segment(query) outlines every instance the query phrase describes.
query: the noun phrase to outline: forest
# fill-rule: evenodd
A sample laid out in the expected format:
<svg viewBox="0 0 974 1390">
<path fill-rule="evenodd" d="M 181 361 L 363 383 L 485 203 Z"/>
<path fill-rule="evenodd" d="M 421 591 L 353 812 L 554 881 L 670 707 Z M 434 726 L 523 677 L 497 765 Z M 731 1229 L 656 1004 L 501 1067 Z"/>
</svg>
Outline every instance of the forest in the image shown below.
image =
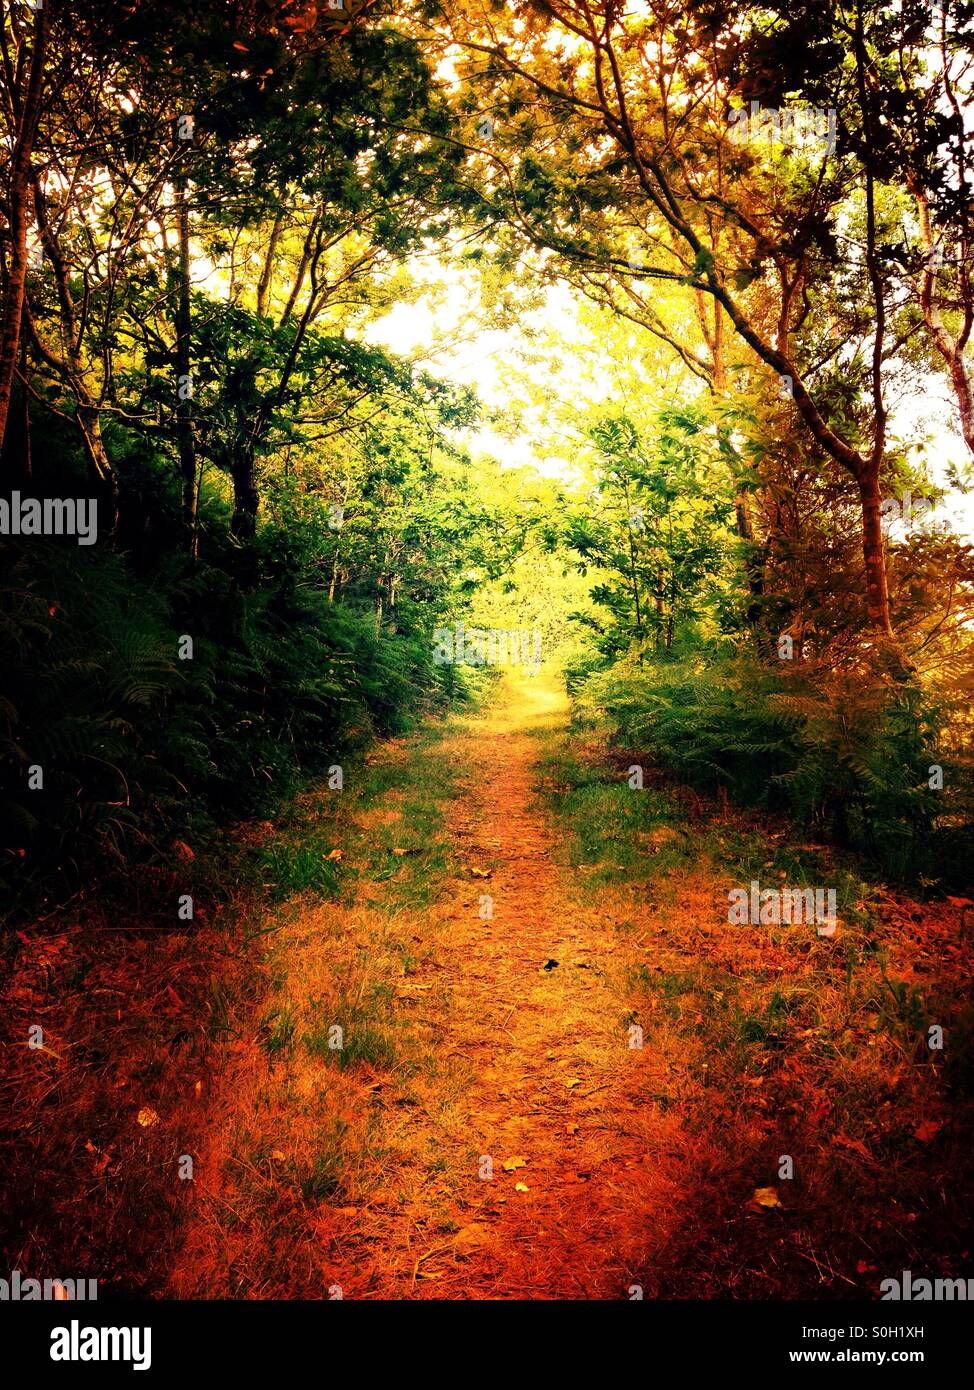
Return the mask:
<svg viewBox="0 0 974 1390">
<path fill-rule="evenodd" d="M 8 0 L 0 33 L 0 996 L 1 1276 L 97 1278 L 106 1295 L 150 1299 L 881 1299 L 883 1280 L 969 1278 L 974 1098 L 974 502 L 974 2 L 904 0 L 233 0 L 179 8 L 149 0 Z"/>
</svg>

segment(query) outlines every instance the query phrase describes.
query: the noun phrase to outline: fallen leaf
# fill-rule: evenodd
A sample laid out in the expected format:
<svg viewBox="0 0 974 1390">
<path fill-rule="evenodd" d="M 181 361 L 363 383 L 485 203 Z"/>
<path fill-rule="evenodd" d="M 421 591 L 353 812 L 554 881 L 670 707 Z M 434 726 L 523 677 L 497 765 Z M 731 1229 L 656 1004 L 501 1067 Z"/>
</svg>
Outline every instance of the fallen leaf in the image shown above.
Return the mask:
<svg viewBox="0 0 974 1390">
<path fill-rule="evenodd" d="M 749 1209 L 758 1211 L 776 1208 L 781 1206 L 776 1189 L 769 1187 L 758 1187 L 754 1192 L 748 1204 Z"/>
<path fill-rule="evenodd" d="M 917 1127 L 914 1132 L 914 1138 L 922 1143 L 927 1143 L 934 1139 L 942 1127 L 943 1122 L 934 1120 L 924 1120 Z"/>
<path fill-rule="evenodd" d="M 137 1113 L 137 1121 L 140 1126 L 145 1127 L 150 1127 L 158 1123 L 160 1117 L 154 1110 L 149 1107 L 144 1107 Z"/>
<path fill-rule="evenodd" d="M 93 1164 L 93 1171 L 95 1175 L 101 1175 L 105 1170 L 111 1160 L 109 1152 L 100 1149 L 89 1141 L 86 1142 L 85 1148 L 88 1152 L 97 1156 Z"/>
<path fill-rule="evenodd" d="M 570 1089 L 582 1084 L 581 1078 L 574 1077 L 566 1080 L 565 1083 L 566 1087 Z"/>
<path fill-rule="evenodd" d="M 510 1157 L 503 1162 L 503 1169 L 508 1172 L 512 1172 L 523 1167 L 527 1166 L 527 1160 L 519 1156 Z"/>
<path fill-rule="evenodd" d="M 841 1132 L 838 1132 L 831 1137 L 831 1143 L 839 1145 L 852 1151 L 867 1159 L 871 1159 L 871 1155 L 868 1149 L 862 1141 L 848 1136 Z"/>
<path fill-rule="evenodd" d="M 343 856 L 343 851 L 339 848 L 335 848 L 325 857 L 327 861 L 334 861 L 341 860 Z"/>
<path fill-rule="evenodd" d="M 165 996 L 168 1000 L 168 1004 L 160 1006 L 164 1012 L 171 1013 L 182 1010 L 184 1006 L 183 1002 L 170 983 L 166 988 Z"/>
<path fill-rule="evenodd" d="M 523 1182 L 519 1182 L 515 1184 L 515 1191 L 522 1192 L 527 1192 L 530 1190 L 527 1184 Z"/>
<path fill-rule="evenodd" d="M 458 1232 L 454 1242 L 455 1247 L 459 1250 L 474 1248 L 484 1244 L 490 1234 L 487 1227 L 480 1223 L 473 1222 L 465 1226 Z"/>
</svg>

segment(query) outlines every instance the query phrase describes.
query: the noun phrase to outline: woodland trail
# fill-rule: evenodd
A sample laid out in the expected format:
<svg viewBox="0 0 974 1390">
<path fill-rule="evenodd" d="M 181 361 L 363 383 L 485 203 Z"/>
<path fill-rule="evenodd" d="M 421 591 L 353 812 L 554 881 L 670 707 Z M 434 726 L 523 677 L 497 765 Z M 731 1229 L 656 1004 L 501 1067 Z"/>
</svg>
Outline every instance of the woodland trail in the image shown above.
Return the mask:
<svg viewBox="0 0 974 1390">
<path fill-rule="evenodd" d="M 524 681 L 488 710 L 452 723 L 434 755 L 459 770 L 460 784 L 445 814 L 452 869 L 425 913 L 386 913 L 398 934 L 422 943 L 393 992 L 397 1037 L 409 1036 L 419 1060 L 392 1074 L 330 1068 L 307 1075 L 300 1060 L 269 1069 L 257 1048 L 248 1048 L 224 1084 L 224 1113 L 201 1186 L 208 1189 L 176 1274 L 175 1291 L 184 1294 L 279 1296 L 282 1282 L 298 1295 L 409 1298 L 627 1298 L 632 1274 L 660 1235 L 661 1213 L 673 1205 L 673 1186 L 660 1159 L 659 1126 L 669 1124 L 654 1103 L 653 1054 L 629 1048 L 625 999 L 609 984 L 612 938 L 597 912 L 575 900 L 570 867 L 558 862 L 557 836 L 538 801 L 539 740 L 563 730 L 568 710 L 565 694 L 539 681 Z M 303 1019 L 318 1002 L 323 935 L 335 928 L 337 950 L 352 956 L 368 923 L 383 920 L 385 885 L 372 885 L 368 908 L 307 910 L 285 928 L 289 1002 Z M 331 1133 L 323 1107 L 339 1126 L 342 1177 L 307 1220 L 280 1200 L 253 1204 L 261 1189 L 241 1181 L 241 1160 L 261 1183 L 277 1184 L 281 1164 L 299 1149 L 314 1168 L 314 1136 Z M 397 820 L 394 789 L 374 818 Z M 489 893 L 493 918 L 481 916 Z M 386 942 L 388 924 L 372 929 Z M 383 954 L 373 935 L 372 959 Z"/>
<path fill-rule="evenodd" d="M 511 702 L 472 722 L 457 751 L 470 769 L 464 796 L 456 802 L 450 830 L 470 860 L 489 865 L 493 920 L 483 921 L 469 911 L 457 913 L 442 943 L 441 966 L 457 1003 L 444 1027 L 472 1067 L 464 1126 L 493 1164 L 493 1179 L 470 1185 L 456 1211 L 461 1230 L 452 1248 L 463 1252 L 462 1278 L 469 1288 L 490 1295 L 625 1297 L 628 1271 L 644 1256 L 647 1233 L 670 1186 L 654 1161 L 652 1106 L 647 1105 L 640 1053 L 629 1048 L 622 1001 L 607 985 L 611 938 L 597 916 L 576 902 L 567 870 L 556 862 L 554 834 L 537 803 L 537 732 L 559 730 L 567 719 L 567 698 L 544 685 L 524 684 Z M 504 1169 L 511 1159 L 524 1159 L 524 1168 Z"/>
<path fill-rule="evenodd" d="M 490 705 L 379 746 L 351 773 L 342 796 L 315 790 L 267 832 L 278 866 L 300 868 L 295 891 L 267 907 L 259 928 L 266 957 L 232 1017 L 202 1103 L 187 1102 L 179 1150 L 198 1154 L 181 1245 L 166 1291 L 184 1297 L 422 1299 L 757 1297 L 875 1297 L 882 1271 L 920 1267 L 925 1248 L 961 1249 L 965 1226 L 958 1199 L 971 1159 L 960 1132 L 945 1128 L 940 1070 L 929 1063 L 917 1013 L 933 971 L 949 959 L 960 973 L 971 953 L 958 906 L 922 904 L 848 876 L 827 847 L 798 842 L 787 829 L 652 779 L 637 793 L 604 748 L 569 730 L 567 698 L 553 684 L 505 682 Z M 727 886 L 752 880 L 840 882 L 846 874 L 838 932 L 821 938 L 812 926 L 731 924 Z M 942 1174 L 943 1202 L 926 1201 L 932 1170 Z M 341 877 L 335 892 L 315 876 L 337 864 Z M 936 1019 L 950 1003 L 923 1003 Z"/>
</svg>

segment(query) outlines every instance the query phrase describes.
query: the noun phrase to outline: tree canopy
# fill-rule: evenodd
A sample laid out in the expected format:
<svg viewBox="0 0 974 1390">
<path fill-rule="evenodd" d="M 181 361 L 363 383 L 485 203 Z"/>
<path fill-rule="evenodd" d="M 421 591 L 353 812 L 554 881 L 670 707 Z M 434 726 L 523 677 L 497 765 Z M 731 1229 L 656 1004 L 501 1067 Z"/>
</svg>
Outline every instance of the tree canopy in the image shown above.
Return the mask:
<svg viewBox="0 0 974 1390">
<path fill-rule="evenodd" d="M 83 833 L 100 854 L 174 815 L 180 787 L 206 782 L 206 808 L 260 801 L 258 789 L 364 731 L 396 728 L 414 710 L 458 697 L 465 674 L 432 662 L 432 634 L 446 623 L 531 613 L 578 680 L 661 663 L 741 661 L 790 699 L 838 699 L 829 682 L 863 680 L 903 710 L 935 694 L 945 701 L 948 754 L 961 758 L 970 675 L 971 551 L 958 531 L 929 521 L 937 498 L 961 495 L 971 468 L 934 459 L 908 406 L 942 395 L 967 454 L 971 453 L 971 5 L 642 0 L 380 0 L 376 3 L 232 3 L 197 15 L 153 3 L 104 7 L 51 2 L 5 8 L 2 35 L 3 308 L 0 323 L 0 428 L 6 493 L 99 500 L 97 555 L 4 540 L 8 766 L 16 783 L 42 743 L 57 766 L 42 800 L 15 789 L 8 807 L 10 839 L 66 845 Z M 390 312 L 420 314 L 436 294 L 466 300 L 459 335 L 513 334 L 502 399 L 487 400 L 475 373 L 452 381 L 449 352 L 395 350 Z M 486 456 L 485 431 L 497 439 L 561 461 L 559 476 Z M 178 655 L 184 636 L 195 638 L 194 668 Z M 923 781 L 895 755 L 896 778 Z M 165 735 L 143 716 L 166 710 Z"/>
</svg>

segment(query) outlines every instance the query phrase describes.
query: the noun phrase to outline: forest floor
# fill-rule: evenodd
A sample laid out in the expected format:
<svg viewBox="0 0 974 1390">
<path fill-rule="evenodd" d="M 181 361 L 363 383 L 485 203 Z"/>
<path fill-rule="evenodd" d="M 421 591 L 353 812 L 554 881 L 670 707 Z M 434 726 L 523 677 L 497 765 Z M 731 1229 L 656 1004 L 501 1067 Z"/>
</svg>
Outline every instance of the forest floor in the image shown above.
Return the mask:
<svg viewBox="0 0 974 1390">
<path fill-rule="evenodd" d="M 629 787 L 630 754 L 611 756 L 596 738 L 571 731 L 564 692 L 539 678 L 503 682 L 489 705 L 380 746 L 347 772 L 344 791 L 309 791 L 277 823 L 243 827 L 234 846 L 260 847 L 271 883 L 259 906 L 154 944 L 119 936 L 135 985 L 122 1004 L 110 987 L 111 953 L 96 960 L 80 927 L 19 954 L 12 992 L 20 1027 L 43 1015 L 54 1052 L 50 1087 L 20 1071 L 9 1083 L 26 1109 L 16 1251 L 20 1269 L 56 1259 L 58 1275 L 96 1271 L 121 1290 L 184 1297 L 439 1298 L 872 1297 L 885 1276 L 966 1276 L 972 1242 L 962 1194 L 972 1188 L 971 910 L 959 900 L 922 903 L 863 879 L 861 867 L 765 818 L 696 797 L 647 767 L 643 790 Z M 758 878 L 766 885 L 837 885 L 840 924 L 831 938 L 803 925 L 730 926 L 727 890 Z M 84 1228 L 72 1248 L 41 1230 Z M 944 1049 L 928 1047 L 930 1025 L 945 1027 Z"/>
</svg>

